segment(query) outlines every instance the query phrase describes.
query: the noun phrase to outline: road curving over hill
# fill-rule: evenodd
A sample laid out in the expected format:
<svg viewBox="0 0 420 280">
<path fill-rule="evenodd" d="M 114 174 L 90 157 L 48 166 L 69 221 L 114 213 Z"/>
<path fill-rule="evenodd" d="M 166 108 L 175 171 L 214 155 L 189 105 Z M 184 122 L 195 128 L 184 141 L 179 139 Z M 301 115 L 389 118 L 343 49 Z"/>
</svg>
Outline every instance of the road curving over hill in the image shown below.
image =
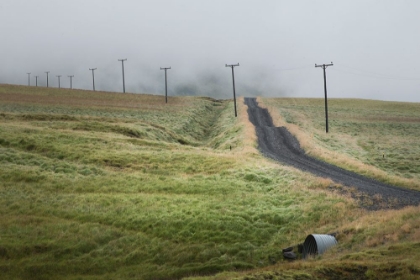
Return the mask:
<svg viewBox="0 0 420 280">
<path fill-rule="evenodd" d="M 352 187 L 358 190 L 358 196 L 362 202 L 362 206 L 370 210 L 386 209 L 396 209 L 411 205 L 420 205 L 420 192 L 415 190 L 411 190 L 389 185 L 347 170 L 341 168 L 314 158 L 307 155 L 301 147 L 297 139 L 284 127 L 275 127 L 271 117 L 267 109 L 260 108 L 255 98 L 245 98 L 245 103 L 248 107 L 249 120 L 254 124 L 258 140 L 258 147 L 260 151 L 264 156 L 313 174 L 317 176 L 330 179 L 347 187 Z"/>
</svg>

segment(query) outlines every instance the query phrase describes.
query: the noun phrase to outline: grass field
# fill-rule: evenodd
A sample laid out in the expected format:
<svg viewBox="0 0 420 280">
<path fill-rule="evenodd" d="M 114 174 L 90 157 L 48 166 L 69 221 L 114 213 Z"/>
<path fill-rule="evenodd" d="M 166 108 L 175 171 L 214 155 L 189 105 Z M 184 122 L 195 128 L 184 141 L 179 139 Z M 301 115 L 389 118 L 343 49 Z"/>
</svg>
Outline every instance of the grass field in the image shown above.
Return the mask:
<svg viewBox="0 0 420 280">
<path fill-rule="evenodd" d="M 416 164 L 420 159 L 420 133 L 420 103 L 386 102 L 367 100 L 341 99 L 329 99 L 329 134 L 325 133 L 325 116 L 324 101 L 320 99 L 305 99 L 283 98 L 281 99 L 264 99 L 265 103 L 270 104 L 269 108 L 272 115 L 276 117 L 277 125 L 284 125 L 294 132 L 309 154 L 382 181 L 420 190 L 420 164 Z"/>
<path fill-rule="evenodd" d="M 337 275 L 414 279 L 420 275 L 420 216 L 418 207 L 369 213 L 360 208 L 351 197 L 329 190 L 332 183 L 265 159 L 256 152 L 254 131 L 247 119 L 246 108 L 241 99 L 238 105 L 239 118 L 234 118 L 232 102 L 199 97 L 169 97 L 169 103 L 165 105 L 163 96 L 128 94 L 0 85 L 0 272 L 0 279 L 179 279 L 185 277 L 205 279 L 314 279 Z M 305 117 L 305 111 L 320 111 L 314 105 L 302 110 L 298 99 L 286 105 L 282 100 L 270 100 L 271 109 L 281 115 L 284 123 L 299 125 L 301 137 L 307 135 L 307 145 L 350 159 L 349 167 L 360 161 L 385 179 L 397 181 L 417 188 L 419 180 L 415 158 L 404 153 L 405 169 L 392 169 L 392 162 L 385 164 L 365 162 L 357 144 L 369 136 L 354 135 L 354 145 L 342 151 L 340 137 L 321 134 L 321 119 L 316 129 L 305 131 L 311 122 L 318 122 L 313 116 Z M 327 233 L 339 230 L 339 245 L 324 255 L 313 260 L 288 263 L 281 257 L 281 248 L 300 243 L 311 233 Z M 414 108 L 408 117 L 404 108 L 385 114 L 390 118 L 404 118 L 419 119 L 420 112 Z M 415 136 L 419 126 L 402 138 L 407 148 L 419 149 Z M 337 137 L 335 148 L 325 144 L 321 137 Z M 384 104 L 372 101 L 379 113 Z M 379 152 L 389 154 L 384 143 Z M 389 131 L 388 136 L 401 130 L 397 127 Z M 386 121 L 378 120 L 378 125 L 389 126 Z M 342 133 L 352 133 L 352 125 Z M 337 129 L 338 125 L 331 125 L 331 131 Z M 391 172 L 392 179 L 383 175 Z"/>
</svg>

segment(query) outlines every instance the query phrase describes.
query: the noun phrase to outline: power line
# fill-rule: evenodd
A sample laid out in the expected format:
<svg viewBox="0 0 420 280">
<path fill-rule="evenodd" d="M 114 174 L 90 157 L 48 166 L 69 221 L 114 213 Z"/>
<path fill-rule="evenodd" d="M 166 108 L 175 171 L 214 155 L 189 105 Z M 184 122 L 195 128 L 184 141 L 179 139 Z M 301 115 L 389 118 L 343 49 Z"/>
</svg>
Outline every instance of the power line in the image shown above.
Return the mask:
<svg viewBox="0 0 420 280">
<path fill-rule="evenodd" d="M 307 69 L 312 68 L 308 66 L 303 66 L 301 67 L 290 68 L 280 69 L 275 69 L 275 71 L 281 71 L 279 72 L 284 71 L 290 71 L 294 70 Z"/>
<path fill-rule="evenodd" d="M 229 65 L 225 64 L 225 67 L 231 67 L 232 71 L 233 90 L 234 102 L 235 117 L 237 117 L 236 99 L 235 86 L 234 71 L 234 67 L 236 66 L 240 66 L 238 62 L 237 64 L 233 64 Z"/>
<path fill-rule="evenodd" d="M 70 75 L 68 76 L 70 79 L 70 89 L 72 89 L 72 79 L 74 76 L 75 75 Z"/>
<path fill-rule="evenodd" d="M 327 97 L 327 93 L 326 76 L 326 68 L 329 66 L 333 66 L 333 65 L 332 61 L 330 64 L 325 64 L 319 65 L 315 64 L 315 67 L 321 67 L 323 68 L 324 84 L 325 102 L 325 109 L 326 127 L 326 133 L 328 133 L 328 110 Z"/>
<path fill-rule="evenodd" d="M 122 62 L 122 70 L 123 86 L 123 93 L 125 93 L 125 83 L 124 68 L 124 61 L 127 61 L 127 59 L 119 59 L 117 60 Z"/>
<path fill-rule="evenodd" d="M 47 74 L 47 81 L 46 79 L 47 83 L 47 87 L 49 87 L 48 81 L 48 77 L 49 71 L 44 72 Z"/>
<path fill-rule="evenodd" d="M 90 68 L 88 69 L 92 71 L 93 86 L 93 91 L 95 91 L 95 86 L 94 71 L 98 68 Z"/>
<path fill-rule="evenodd" d="M 339 66 L 335 65 L 333 66 L 336 66 L 333 71 L 340 72 L 348 73 L 349 74 L 372 78 L 387 80 L 391 80 L 412 81 L 419 81 L 420 79 L 420 78 L 419 78 L 397 77 L 368 71 L 361 70 L 353 67 L 340 64 Z M 302 67 L 289 68 L 281 69 L 275 69 L 275 71 L 283 72 L 284 71 L 289 71 L 305 69 L 310 68 L 306 66 L 302 66 Z M 341 69 L 342 68 L 347 68 L 351 70 Z"/>
<path fill-rule="evenodd" d="M 60 81 L 61 75 L 58 75 L 56 76 L 58 79 L 58 88 L 62 88 L 61 87 Z"/>
<path fill-rule="evenodd" d="M 335 71 L 342 72 L 354 75 L 356 75 L 371 78 L 387 80 L 392 80 L 411 81 L 416 81 L 420 80 L 419 78 L 409 78 L 390 76 L 371 72 L 365 71 L 350 67 L 341 65 L 337 68 L 333 70 Z M 357 72 L 340 69 L 340 67 L 348 68 L 354 70 L 359 72 Z"/>
<path fill-rule="evenodd" d="M 171 69 L 171 67 L 164 67 L 162 68 L 161 66 L 160 70 L 164 70 L 165 74 L 165 102 L 166 104 L 168 100 L 167 99 L 167 70 Z"/>
</svg>

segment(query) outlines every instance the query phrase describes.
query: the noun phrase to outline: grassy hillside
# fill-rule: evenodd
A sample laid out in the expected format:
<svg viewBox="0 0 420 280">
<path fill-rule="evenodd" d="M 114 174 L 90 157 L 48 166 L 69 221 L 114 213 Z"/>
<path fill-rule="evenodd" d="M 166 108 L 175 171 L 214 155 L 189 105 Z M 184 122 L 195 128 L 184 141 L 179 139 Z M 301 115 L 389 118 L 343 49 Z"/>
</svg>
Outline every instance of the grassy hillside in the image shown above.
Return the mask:
<svg viewBox="0 0 420 280">
<path fill-rule="evenodd" d="M 239 101 L 239 118 L 233 117 L 233 102 L 197 97 L 170 97 L 167 105 L 162 96 L 128 94 L 0 85 L 0 272 L 0 279 L 173 279 L 210 275 L 220 272 L 214 279 L 248 278 L 253 279 L 285 273 L 291 277 L 315 277 L 343 271 L 350 274 L 415 276 L 419 274 L 419 208 L 413 207 L 396 211 L 385 211 L 373 214 L 360 209 L 352 198 L 329 190 L 330 182 L 269 161 L 260 156 L 255 149 L 253 129 L 247 120 L 245 105 Z M 327 233 L 334 231 L 344 232 L 339 237 L 340 245 L 318 259 L 287 264 L 282 258 L 281 248 L 302 242 L 309 233 Z M 384 272 L 383 260 L 391 261 L 395 268 L 393 274 Z M 365 269 L 352 269 L 362 262 Z"/>
<path fill-rule="evenodd" d="M 354 100 L 338 99 L 329 101 L 330 133 L 325 133 L 324 101 L 320 99 L 268 98 L 258 98 L 260 106 L 268 108 L 277 126 L 285 126 L 297 137 L 308 154 L 376 179 L 413 189 L 419 190 L 420 183 L 418 158 L 420 158 L 420 103 L 387 102 L 368 100 Z M 336 211 L 344 211 L 343 219 L 336 229 L 339 245 L 325 254 L 314 259 L 289 262 L 284 260 L 263 269 L 256 269 L 246 272 L 227 272 L 209 277 L 191 277 L 187 279 L 194 280 L 215 279 L 219 280 L 230 279 L 253 280 L 268 279 L 420 279 L 420 207 L 408 207 L 404 209 L 369 212 L 354 208 L 348 212 L 348 204 Z M 342 190 L 342 186 L 338 186 L 326 181 L 323 186 L 331 190 Z M 326 233 L 329 227 L 321 225 L 317 228 L 312 228 L 313 233 Z M 366 198 L 372 203 L 384 203 L 379 196 Z M 358 198 L 362 198 L 351 189 L 346 194 Z"/>
</svg>

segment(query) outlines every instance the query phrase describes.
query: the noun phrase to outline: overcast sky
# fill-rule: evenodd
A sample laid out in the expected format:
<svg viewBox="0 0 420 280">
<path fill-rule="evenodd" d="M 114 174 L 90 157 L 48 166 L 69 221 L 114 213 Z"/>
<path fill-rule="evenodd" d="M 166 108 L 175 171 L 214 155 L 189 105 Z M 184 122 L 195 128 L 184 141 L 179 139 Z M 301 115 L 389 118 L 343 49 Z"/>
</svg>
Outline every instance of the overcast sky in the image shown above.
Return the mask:
<svg viewBox="0 0 420 280">
<path fill-rule="evenodd" d="M 27 72 L 31 72 L 31 85 L 35 85 L 35 75 L 39 76 L 37 85 L 46 86 L 46 71 L 50 71 L 49 82 L 51 87 L 58 87 L 57 75 L 61 75 L 61 87 L 69 87 L 69 75 L 74 75 L 73 84 L 75 88 L 92 89 L 92 73 L 88 68 L 95 68 L 95 84 L 97 90 L 122 91 L 121 63 L 118 59 L 127 58 L 125 65 L 126 92 L 164 94 L 164 73 L 159 67 L 173 67 L 168 72 L 168 91 L 170 95 L 200 95 L 218 98 L 232 98 L 232 71 L 224 65 L 240 63 L 234 70 L 238 96 L 256 96 L 323 97 L 323 72 L 314 65 L 333 62 L 335 66 L 327 67 L 328 97 L 361 98 L 420 102 L 420 1 L 414 0 L 171 0 L 0 0 L 0 83 L 27 84 Z"/>
</svg>

